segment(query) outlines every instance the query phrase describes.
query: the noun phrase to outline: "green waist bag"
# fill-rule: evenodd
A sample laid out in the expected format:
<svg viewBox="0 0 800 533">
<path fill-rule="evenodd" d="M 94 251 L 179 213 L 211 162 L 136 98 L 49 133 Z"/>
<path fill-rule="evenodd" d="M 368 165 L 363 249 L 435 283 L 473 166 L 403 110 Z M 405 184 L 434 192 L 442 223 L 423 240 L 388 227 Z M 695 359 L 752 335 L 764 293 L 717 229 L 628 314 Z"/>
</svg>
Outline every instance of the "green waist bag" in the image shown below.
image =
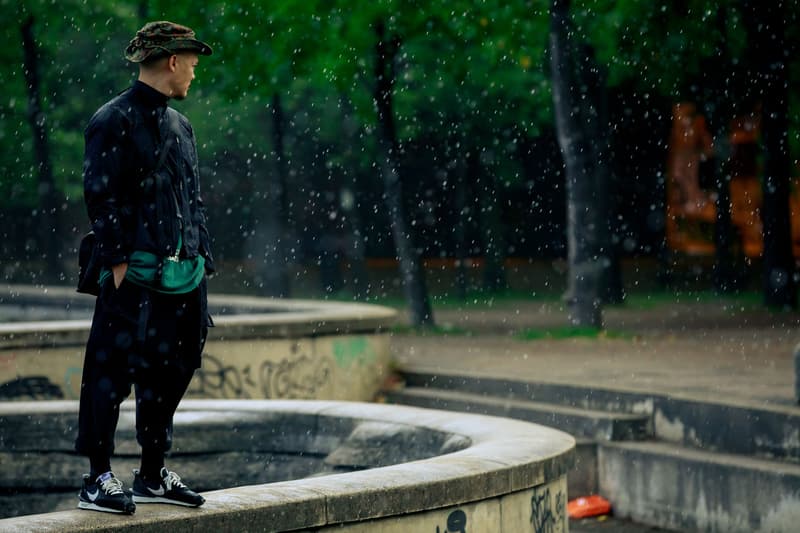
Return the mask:
<svg viewBox="0 0 800 533">
<path fill-rule="evenodd" d="M 164 258 L 148 252 L 136 251 L 131 254 L 125 279 L 135 284 L 149 288 L 158 292 L 169 294 L 184 294 L 192 291 L 200 284 L 203 278 L 205 269 L 205 259 L 201 256 L 180 259 Z M 101 285 L 105 278 L 111 275 L 110 271 L 104 270 L 101 280 Z"/>
<path fill-rule="evenodd" d="M 183 294 L 193 291 L 203 280 L 205 259 L 201 256 L 191 258 L 167 257 L 161 257 L 151 253 L 142 251 L 135 251 L 131 254 L 129 268 L 126 276 L 131 282 L 151 288 L 156 291 L 169 294 Z M 176 249 L 180 251 L 182 244 L 182 239 L 179 237 Z"/>
</svg>

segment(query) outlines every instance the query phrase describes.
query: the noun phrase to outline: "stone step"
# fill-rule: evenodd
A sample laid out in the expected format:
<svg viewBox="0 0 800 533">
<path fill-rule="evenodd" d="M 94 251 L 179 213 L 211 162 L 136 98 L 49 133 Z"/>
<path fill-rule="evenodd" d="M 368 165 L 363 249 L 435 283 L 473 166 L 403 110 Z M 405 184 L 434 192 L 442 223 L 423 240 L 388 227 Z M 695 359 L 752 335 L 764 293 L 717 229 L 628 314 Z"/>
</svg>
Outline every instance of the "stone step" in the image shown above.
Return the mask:
<svg viewBox="0 0 800 533">
<path fill-rule="evenodd" d="M 615 516 L 680 531 L 739 532 L 796 532 L 800 521 L 800 466 L 777 461 L 689 448 L 669 443 L 646 442 L 598 442 L 598 489 L 612 504 Z"/>
<path fill-rule="evenodd" d="M 592 410 L 642 414 L 652 416 L 655 439 L 702 449 L 781 460 L 789 463 L 800 464 L 800 408 L 793 405 L 753 405 L 726 403 L 725 398 L 713 399 L 675 396 L 642 391 L 607 389 L 588 385 L 525 381 L 503 378 L 489 378 L 477 375 L 451 373 L 446 375 L 426 369 L 411 369 L 401 372 L 406 385 L 413 388 L 426 387 L 505 398 L 511 398 Z"/>
<path fill-rule="evenodd" d="M 430 387 L 502 397 L 512 396 L 517 398 L 540 402 L 551 403 L 574 407 L 610 411 L 635 412 L 647 411 L 646 398 L 619 391 L 594 388 L 590 386 L 544 382 L 534 382 L 464 373 L 454 373 L 444 374 L 423 369 L 402 369 L 401 375 L 408 387 Z"/>
<path fill-rule="evenodd" d="M 499 416 L 518 419 L 556 428 L 569 433 L 577 438 L 597 440 L 630 440 L 646 438 L 652 436 L 650 418 L 645 415 L 603 412 L 511 398 L 502 398 L 442 389 L 410 387 L 399 390 L 384 392 L 387 402 L 438 409 Z"/>
</svg>

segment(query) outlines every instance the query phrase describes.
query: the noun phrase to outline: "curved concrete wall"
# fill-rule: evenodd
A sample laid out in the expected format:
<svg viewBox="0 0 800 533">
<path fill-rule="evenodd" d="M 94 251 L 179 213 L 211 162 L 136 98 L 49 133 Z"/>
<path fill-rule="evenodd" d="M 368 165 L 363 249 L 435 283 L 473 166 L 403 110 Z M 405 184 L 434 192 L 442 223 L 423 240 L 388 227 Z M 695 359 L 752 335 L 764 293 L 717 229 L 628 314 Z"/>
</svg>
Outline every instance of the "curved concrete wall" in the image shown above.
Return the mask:
<svg viewBox="0 0 800 533">
<path fill-rule="evenodd" d="M 300 427 L 287 432 L 307 436 L 294 442 L 296 452 L 321 453 L 337 462 L 348 456 L 368 458 L 363 466 L 379 466 L 381 461 L 371 454 L 376 448 L 404 450 L 411 454 L 409 462 L 351 472 L 276 483 L 238 487 L 204 493 L 208 502 L 197 510 L 164 505 L 140 505 L 132 517 L 74 510 L 0 520 L 0 531 L 48 531 L 71 532 L 94 530 L 135 531 L 307 531 L 360 533 L 455 532 L 475 531 L 517 533 L 567 530 L 566 497 L 566 474 L 572 465 L 575 442 L 571 436 L 553 429 L 513 420 L 400 406 L 343 402 L 263 401 L 183 401 L 176 424 L 200 424 L 206 432 L 214 420 L 229 429 L 232 416 L 240 419 L 251 432 L 268 431 L 277 436 L 283 434 L 274 421 L 289 414 L 296 416 Z M 75 417 L 75 402 L 23 402 L 0 405 L 0 429 L 7 438 L 0 441 L 19 449 L 26 425 L 34 432 L 58 431 L 57 425 L 36 422 L 59 414 Z M 370 440 L 377 427 L 406 428 L 389 432 L 392 436 Z M 411 431 L 421 437 L 398 441 L 396 435 Z M 238 443 L 252 441 L 247 430 L 240 430 Z M 435 450 L 445 455 L 428 456 Z"/>
<path fill-rule="evenodd" d="M 208 301 L 217 326 L 210 331 L 202 365 L 191 385 L 186 397 L 242 399 L 277 398 L 367 400 L 373 397 L 388 372 L 389 346 L 386 328 L 394 322 L 396 312 L 388 308 L 366 304 L 272 299 L 212 294 Z M 8 322 L 0 324 L 0 400 L 76 399 L 79 395 L 84 346 L 90 326 L 90 319 L 68 319 L 76 314 L 90 317 L 94 299 L 65 288 L 10 287 L 0 300 L 7 313 L 23 319 L 42 314 L 53 316 L 53 320 Z"/>
</svg>

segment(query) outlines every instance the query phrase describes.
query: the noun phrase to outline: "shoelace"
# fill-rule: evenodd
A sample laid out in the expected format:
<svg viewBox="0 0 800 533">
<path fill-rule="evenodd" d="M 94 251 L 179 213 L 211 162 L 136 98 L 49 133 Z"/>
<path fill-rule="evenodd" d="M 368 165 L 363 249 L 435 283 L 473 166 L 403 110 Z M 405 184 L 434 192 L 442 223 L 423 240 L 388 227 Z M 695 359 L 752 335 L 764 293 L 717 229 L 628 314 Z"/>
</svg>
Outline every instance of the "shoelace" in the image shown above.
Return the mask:
<svg viewBox="0 0 800 533">
<path fill-rule="evenodd" d="M 168 470 L 167 476 L 163 479 L 167 490 L 171 490 L 173 487 L 182 488 L 186 488 L 185 484 L 183 484 L 180 477 L 174 472 Z"/>
<path fill-rule="evenodd" d="M 106 494 L 111 495 L 118 495 L 124 493 L 123 488 L 123 483 L 118 479 L 112 476 L 104 481 L 102 481 L 100 487 Z"/>
</svg>

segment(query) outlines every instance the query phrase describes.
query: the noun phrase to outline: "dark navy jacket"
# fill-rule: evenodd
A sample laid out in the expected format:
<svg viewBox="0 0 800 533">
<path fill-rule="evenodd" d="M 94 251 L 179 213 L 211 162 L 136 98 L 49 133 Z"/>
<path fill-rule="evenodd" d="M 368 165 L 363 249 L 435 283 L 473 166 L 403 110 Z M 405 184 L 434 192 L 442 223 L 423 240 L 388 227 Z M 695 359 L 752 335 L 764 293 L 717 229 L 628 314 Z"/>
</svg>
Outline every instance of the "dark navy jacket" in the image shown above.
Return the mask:
<svg viewBox="0 0 800 533">
<path fill-rule="evenodd" d="M 195 137 L 188 119 L 173 109 L 167 107 L 168 97 L 138 80 L 133 86 L 102 106 L 90 120 L 85 132 L 84 197 L 92 227 L 97 237 L 103 263 L 107 267 L 126 262 L 134 250 L 147 251 L 163 257 L 173 256 L 180 236 L 182 242 L 181 257 L 204 256 L 207 274 L 214 271 L 204 206 L 201 198 Z M 163 145 L 168 150 L 164 163 L 154 172 Z"/>
</svg>

